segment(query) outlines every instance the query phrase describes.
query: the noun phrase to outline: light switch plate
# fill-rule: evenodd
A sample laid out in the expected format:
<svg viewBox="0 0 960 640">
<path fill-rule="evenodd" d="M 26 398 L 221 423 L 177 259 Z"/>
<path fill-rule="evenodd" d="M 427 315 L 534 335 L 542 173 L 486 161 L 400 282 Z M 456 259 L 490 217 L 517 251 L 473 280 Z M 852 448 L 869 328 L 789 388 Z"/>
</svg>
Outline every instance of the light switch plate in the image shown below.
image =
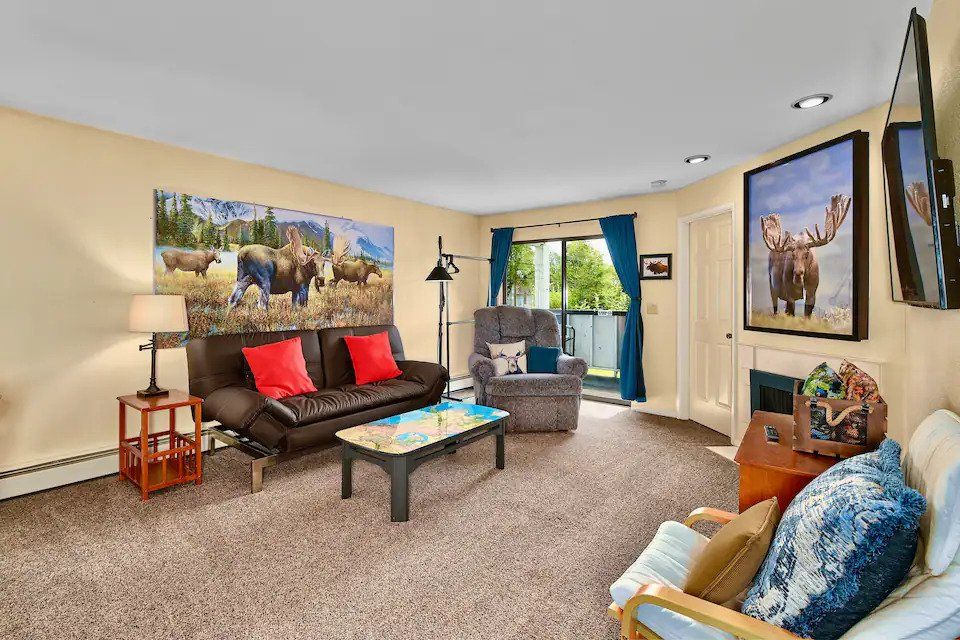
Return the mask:
<svg viewBox="0 0 960 640">
<path fill-rule="evenodd" d="M 656 315 L 659 313 L 657 304 L 649 303 L 647 306 L 647 315 Z"/>
</svg>

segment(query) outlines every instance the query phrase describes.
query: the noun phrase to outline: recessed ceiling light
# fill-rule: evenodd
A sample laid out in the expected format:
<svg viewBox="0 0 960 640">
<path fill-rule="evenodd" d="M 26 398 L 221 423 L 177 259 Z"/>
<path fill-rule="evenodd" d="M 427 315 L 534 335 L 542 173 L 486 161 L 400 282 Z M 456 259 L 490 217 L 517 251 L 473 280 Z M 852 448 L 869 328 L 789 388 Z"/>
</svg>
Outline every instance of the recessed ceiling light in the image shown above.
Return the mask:
<svg viewBox="0 0 960 640">
<path fill-rule="evenodd" d="M 793 103 L 792 107 L 796 109 L 807 109 L 817 107 L 829 101 L 833 96 L 830 94 L 822 93 L 808 96 L 801 98 Z"/>
<path fill-rule="evenodd" d="M 704 154 L 700 154 L 687 157 L 684 160 L 685 163 L 690 164 L 697 164 L 705 162 L 709 160 L 711 156 Z"/>
<path fill-rule="evenodd" d="M 651 188 L 657 189 L 666 186 L 668 181 L 665 179 L 659 179 L 650 182 Z"/>
</svg>

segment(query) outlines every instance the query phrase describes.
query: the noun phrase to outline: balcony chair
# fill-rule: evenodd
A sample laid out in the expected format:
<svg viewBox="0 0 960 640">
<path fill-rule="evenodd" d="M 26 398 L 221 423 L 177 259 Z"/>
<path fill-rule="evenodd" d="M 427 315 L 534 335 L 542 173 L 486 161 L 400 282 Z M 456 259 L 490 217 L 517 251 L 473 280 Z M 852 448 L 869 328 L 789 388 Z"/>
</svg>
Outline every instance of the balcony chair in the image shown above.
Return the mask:
<svg viewBox="0 0 960 640">
<path fill-rule="evenodd" d="M 908 576 L 877 608 L 845 633 L 840 640 L 943 640 L 956 638 L 960 632 L 960 502 L 957 489 L 960 484 L 960 416 L 940 409 L 924 420 L 911 438 L 903 463 L 907 484 L 925 496 L 928 506 L 920 527 L 920 552 Z M 620 622 L 620 640 L 734 640 L 801 640 L 795 634 L 721 605 L 715 604 L 685 593 L 681 588 L 707 538 L 692 529 L 695 522 L 708 521 L 725 524 L 737 515 L 705 507 L 694 511 L 683 523 L 665 522 L 638 561 L 625 576 L 638 576 L 637 567 L 646 556 L 649 560 L 640 572 L 653 580 L 639 586 L 632 596 L 615 599 L 608 609 L 609 615 Z"/>
<path fill-rule="evenodd" d="M 468 362 L 473 379 L 477 403 L 506 410 L 511 414 L 506 430 L 515 432 L 575 430 L 577 426 L 582 389 L 582 380 L 587 372 L 587 362 L 581 358 L 561 354 L 558 360 L 556 374 L 521 373 L 498 376 L 487 344 L 506 344 L 524 341 L 527 346 L 560 346 L 560 331 L 556 317 L 549 310 L 504 306 L 497 306 L 475 310 L 474 353 L 470 355 Z"/>
</svg>

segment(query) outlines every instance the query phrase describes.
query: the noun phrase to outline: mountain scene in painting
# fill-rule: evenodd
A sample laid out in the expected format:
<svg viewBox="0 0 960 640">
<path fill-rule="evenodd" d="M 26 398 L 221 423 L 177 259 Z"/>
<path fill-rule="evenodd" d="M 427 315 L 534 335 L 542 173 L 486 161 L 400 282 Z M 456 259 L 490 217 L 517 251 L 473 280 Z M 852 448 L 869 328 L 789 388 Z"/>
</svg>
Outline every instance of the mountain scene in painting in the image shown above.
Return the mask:
<svg viewBox="0 0 960 640">
<path fill-rule="evenodd" d="M 154 255 L 154 293 L 185 295 L 189 322 L 189 332 L 158 335 L 158 343 L 164 347 L 180 347 L 191 338 L 217 334 L 388 324 L 393 322 L 393 280 L 394 240 L 392 227 L 250 203 L 220 200 L 161 190 L 154 191 L 155 242 Z"/>
</svg>

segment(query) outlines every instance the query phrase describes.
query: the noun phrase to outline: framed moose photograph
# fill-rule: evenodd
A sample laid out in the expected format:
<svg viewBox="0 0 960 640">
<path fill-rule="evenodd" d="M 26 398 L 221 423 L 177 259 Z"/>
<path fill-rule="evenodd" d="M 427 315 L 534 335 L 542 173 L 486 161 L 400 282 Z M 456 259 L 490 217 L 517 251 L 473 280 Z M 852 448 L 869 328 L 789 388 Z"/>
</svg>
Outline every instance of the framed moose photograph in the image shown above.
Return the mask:
<svg viewBox="0 0 960 640">
<path fill-rule="evenodd" d="M 672 254 L 646 254 L 638 256 L 641 266 L 640 277 L 641 280 L 670 280 L 672 277 Z"/>
<path fill-rule="evenodd" d="M 834 339 L 858 341 L 868 337 L 868 133 L 856 131 L 753 170 L 744 174 L 744 329 Z"/>
</svg>

